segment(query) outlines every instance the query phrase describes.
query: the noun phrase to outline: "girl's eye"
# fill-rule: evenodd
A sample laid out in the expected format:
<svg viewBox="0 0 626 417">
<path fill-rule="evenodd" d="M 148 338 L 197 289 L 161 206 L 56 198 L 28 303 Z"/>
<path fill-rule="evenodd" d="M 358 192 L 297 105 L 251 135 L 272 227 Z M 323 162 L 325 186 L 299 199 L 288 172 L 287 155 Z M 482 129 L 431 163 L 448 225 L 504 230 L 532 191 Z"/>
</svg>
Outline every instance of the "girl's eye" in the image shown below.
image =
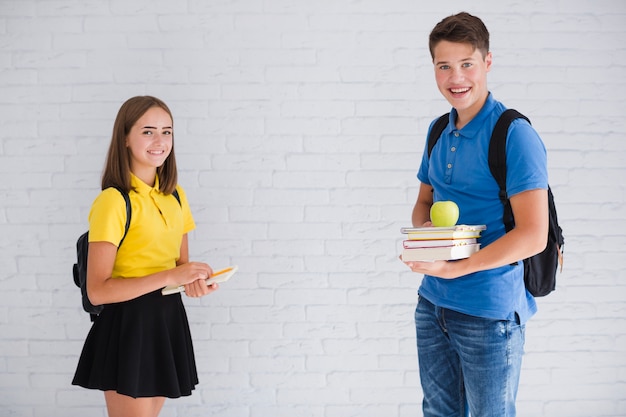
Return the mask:
<svg viewBox="0 0 626 417">
<path fill-rule="evenodd" d="M 151 130 L 146 130 L 141 133 L 146 136 L 151 136 L 155 134 L 155 131 Z M 164 130 L 163 132 L 162 130 L 162 135 L 172 135 L 173 133 L 172 131 L 168 130 Z"/>
</svg>

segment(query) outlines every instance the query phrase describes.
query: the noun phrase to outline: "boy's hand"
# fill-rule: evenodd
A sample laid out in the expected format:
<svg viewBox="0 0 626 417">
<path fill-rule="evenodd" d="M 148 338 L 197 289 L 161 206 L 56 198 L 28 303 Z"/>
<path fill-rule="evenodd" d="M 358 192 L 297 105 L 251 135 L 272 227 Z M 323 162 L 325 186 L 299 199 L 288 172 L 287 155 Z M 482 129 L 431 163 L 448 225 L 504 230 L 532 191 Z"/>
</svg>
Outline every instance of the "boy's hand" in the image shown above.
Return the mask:
<svg viewBox="0 0 626 417">
<path fill-rule="evenodd" d="M 463 274 L 458 272 L 459 268 L 456 268 L 460 262 L 459 261 L 451 262 L 441 260 L 443 261 L 413 261 L 403 262 L 414 272 L 437 277 L 447 279 L 455 279 Z M 399 260 L 402 260 L 401 255 Z"/>
</svg>

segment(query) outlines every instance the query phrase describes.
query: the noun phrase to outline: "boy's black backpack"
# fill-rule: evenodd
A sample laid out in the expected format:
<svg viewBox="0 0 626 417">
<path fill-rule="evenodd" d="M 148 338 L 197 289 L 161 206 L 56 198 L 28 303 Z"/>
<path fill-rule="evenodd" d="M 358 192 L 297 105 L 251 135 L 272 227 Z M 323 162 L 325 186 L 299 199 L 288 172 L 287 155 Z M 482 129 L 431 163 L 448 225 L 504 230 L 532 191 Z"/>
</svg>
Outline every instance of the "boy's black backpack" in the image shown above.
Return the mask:
<svg viewBox="0 0 626 417">
<path fill-rule="evenodd" d="M 529 258 L 524 259 L 524 280 L 526 288 L 535 297 L 545 296 L 556 289 L 556 273 L 559 267 L 562 271 L 564 238 L 559 224 L 553 195 L 550 187 L 548 187 L 549 228 L 547 245 L 544 251 Z M 499 185 L 500 191 L 499 196 L 504 209 L 503 219 L 507 233 L 514 228 L 514 220 L 510 202 L 506 193 L 506 141 L 508 129 L 511 122 L 519 117 L 531 122 L 528 118 L 513 109 L 508 109 L 499 118 L 494 128 L 490 141 L 488 160 L 491 173 Z M 428 157 L 449 121 L 449 113 L 440 117 L 434 124 L 428 138 Z"/>
<path fill-rule="evenodd" d="M 102 305 L 94 306 L 90 301 L 87 295 L 87 264 L 89 243 L 87 231 L 79 237 L 76 244 L 77 254 L 77 262 L 73 266 L 73 276 L 74 282 L 81 290 L 83 308 L 90 316 L 93 322 L 104 308 Z M 126 217 L 125 230 L 122 238 L 118 246 L 118 251 L 127 234 L 131 223 L 132 212 L 129 195 L 125 191 L 118 187 L 114 187 L 121 193 L 124 198 L 126 206 Z M 176 189 L 173 194 L 180 205 L 180 198 Z"/>
</svg>

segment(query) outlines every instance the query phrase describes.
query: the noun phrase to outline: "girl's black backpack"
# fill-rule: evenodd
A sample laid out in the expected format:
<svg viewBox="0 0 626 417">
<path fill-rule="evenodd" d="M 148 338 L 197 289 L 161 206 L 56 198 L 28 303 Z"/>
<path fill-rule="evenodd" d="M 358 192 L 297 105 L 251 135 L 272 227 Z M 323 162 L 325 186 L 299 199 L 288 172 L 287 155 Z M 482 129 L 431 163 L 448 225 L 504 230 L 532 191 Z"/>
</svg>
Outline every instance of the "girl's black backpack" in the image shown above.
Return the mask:
<svg viewBox="0 0 626 417">
<path fill-rule="evenodd" d="M 90 315 L 92 322 L 100 314 L 104 307 L 102 305 L 94 306 L 90 301 L 87 294 L 87 264 L 89 243 L 87 231 L 79 237 L 76 244 L 77 256 L 77 262 L 73 266 L 73 276 L 74 282 L 81 290 L 83 309 Z M 126 206 L 126 217 L 125 230 L 122 238 L 118 246 L 119 249 L 129 230 L 132 212 L 129 195 L 125 191 L 118 187 L 114 187 L 121 193 L 124 198 Z M 173 193 L 179 204 L 181 204 L 178 192 L 175 189 Z"/>
<path fill-rule="evenodd" d="M 87 231 L 79 237 L 76 244 L 77 256 L 77 262 L 73 266 L 73 274 L 74 282 L 81 290 L 83 308 L 90 316 L 93 322 L 103 309 L 103 305 L 94 306 L 90 301 L 87 294 L 87 263 L 89 243 Z M 114 187 L 121 193 L 125 200 L 126 206 L 126 221 L 124 234 L 118 246 L 118 250 L 125 238 L 129 228 L 132 214 L 132 210 L 128 193 L 119 188 Z"/>
</svg>

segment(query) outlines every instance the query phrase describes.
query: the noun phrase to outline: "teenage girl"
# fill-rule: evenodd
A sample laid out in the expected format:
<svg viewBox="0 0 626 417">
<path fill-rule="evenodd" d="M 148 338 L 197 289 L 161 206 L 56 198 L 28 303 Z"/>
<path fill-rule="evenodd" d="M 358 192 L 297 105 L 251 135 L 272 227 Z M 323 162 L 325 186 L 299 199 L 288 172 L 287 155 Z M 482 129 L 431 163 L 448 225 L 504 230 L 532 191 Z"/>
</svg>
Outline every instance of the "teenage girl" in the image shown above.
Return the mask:
<svg viewBox="0 0 626 417">
<path fill-rule="evenodd" d="M 103 390 L 109 417 L 157 417 L 166 399 L 188 396 L 198 382 L 192 342 L 186 313 L 180 294 L 163 296 L 160 289 L 170 285 L 184 285 L 186 296 L 201 297 L 218 290 L 216 284 L 207 286 L 205 281 L 214 271 L 205 263 L 189 261 L 188 234 L 195 226 L 185 192 L 177 183 L 172 114 L 165 103 L 155 97 L 142 96 L 129 99 L 121 107 L 116 118 L 102 181 L 102 191 L 94 201 L 89 216 L 89 245 L 87 275 L 87 292 L 93 305 L 105 305 L 102 313 L 96 318 L 86 340 L 72 384 L 87 388 Z M 126 203 L 116 186 L 129 194 L 132 210 L 130 227 L 121 245 L 126 219 Z M 180 201 L 172 194 L 176 189 Z"/>
</svg>

